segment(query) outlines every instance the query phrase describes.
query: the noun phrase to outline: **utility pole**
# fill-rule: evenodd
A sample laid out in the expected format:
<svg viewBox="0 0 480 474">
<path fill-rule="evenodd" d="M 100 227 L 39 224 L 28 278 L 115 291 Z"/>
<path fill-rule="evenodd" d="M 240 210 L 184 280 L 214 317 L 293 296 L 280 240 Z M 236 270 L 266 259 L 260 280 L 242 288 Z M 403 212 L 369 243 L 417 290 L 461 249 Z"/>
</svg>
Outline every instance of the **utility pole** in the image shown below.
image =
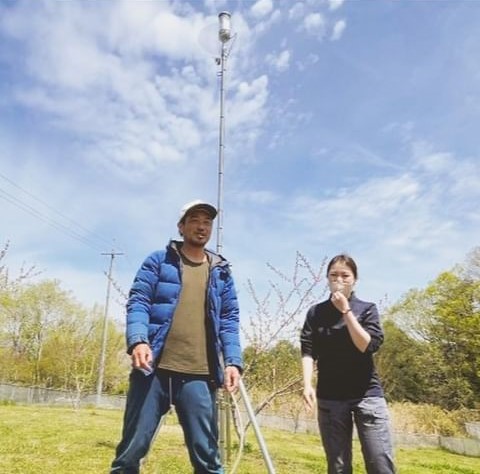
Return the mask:
<svg viewBox="0 0 480 474">
<path fill-rule="evenodd" d="M 102 340 L 100 356 L 97 383 L 96 400 L 96 404 L 98 407 L 101 403 L 105 366 L 106 351 L 107 343 L 108 315 L 110 298 L 110 294 L 112 275 L 113 263 L 115 256 L 123 255 L 123 253 L 113 251 L 100 254 L 102 255 L 110 255 L 110 260 L 109 269 L 107 275 L 107 285 L 106 298 L 104 312 L 102 335 Z"/>
</svg>

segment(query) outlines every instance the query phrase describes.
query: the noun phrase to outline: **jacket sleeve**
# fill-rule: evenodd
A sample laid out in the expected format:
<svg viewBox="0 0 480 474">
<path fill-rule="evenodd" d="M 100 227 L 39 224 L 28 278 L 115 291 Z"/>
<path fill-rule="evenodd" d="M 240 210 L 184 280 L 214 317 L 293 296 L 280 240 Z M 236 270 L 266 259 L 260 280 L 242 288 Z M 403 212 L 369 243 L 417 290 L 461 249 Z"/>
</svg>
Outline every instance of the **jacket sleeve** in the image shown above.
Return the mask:
<svg viewBox="0 0 480 474">
<path fill-rule="evenodd" d="M 239 306 L 233 278 L 229 270 L 225 282 L 221 298 L 221 306 L 219 335 L 223 350 L 223 357 L 225 366 L 233 365 L 238 367 L 241 371 L 243 368 L 243 361 L 240 343 L 239 326 Z"/>
<path fill-rule="evenodd" d="M 308 311 L 300 335 L 301 353 L 302 357 L 309 356 L 315 359 L 313 344 L 313 338 L 312 319 L 314 315 L 314 307 L 311 307 Z"/>
<path fill-rule="evenodd" d="M 365 352 L 368 353 L 375 353 L 379 349 L 382 344 L 384 339 L 384 335 L 383 330 L 380 323 L 380 317 L 376 305 L 372 303 L 362 312 L 359 322 L 364 329 L 370 334 L 371 338 L 370 342 Z"/>
<path fill-rule="evenodd" d="M 127 351 L 130 355 L 134 346 L 139 343 L 148 343 L 148 329 L 151 311 L 151 307 L 158 278 L 159 261 L 157 253 L 153 253 L 145 260 L 136 275 L 129 293 L 129 298 L 127 303 L 126 328 Z"/>
</svg>

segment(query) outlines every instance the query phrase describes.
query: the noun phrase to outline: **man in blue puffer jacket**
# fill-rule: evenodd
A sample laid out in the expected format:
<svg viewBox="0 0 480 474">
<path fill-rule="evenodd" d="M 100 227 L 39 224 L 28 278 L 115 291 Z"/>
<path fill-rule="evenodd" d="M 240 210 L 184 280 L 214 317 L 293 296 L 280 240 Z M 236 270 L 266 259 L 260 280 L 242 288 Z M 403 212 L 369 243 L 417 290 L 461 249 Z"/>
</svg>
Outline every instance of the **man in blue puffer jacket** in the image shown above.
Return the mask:
<svg viewBox="0 0 480 474">
<path fill-rule="evenodd" d="M 184 241 L 171 241 L 164 250 L 152 253 L 143 263 L 134 280 L 127 305 L 127 349 L 132 359 L 132 369 L 125 412 L 122 439 L 117 447 L 115 459 L 112 464 L 111 474 L 139 474 L 141 460 L 147 453 L 162 416 L 174 405 L 183 431 L 191 462 L 195 474 L 223 474 L 218 447 L 218 430 L 216 416 L 216 389 L 222 386 L 229 392 L 237 391 L 242 367 L 242 360 L 239 336 L 239 308 L 233 280 L 228 262 L 221 256 L 206 249 L 217 212 L 213 205 L 197 200 L 184 205 L 180 214 L 178 229 Z"/>
</svg>

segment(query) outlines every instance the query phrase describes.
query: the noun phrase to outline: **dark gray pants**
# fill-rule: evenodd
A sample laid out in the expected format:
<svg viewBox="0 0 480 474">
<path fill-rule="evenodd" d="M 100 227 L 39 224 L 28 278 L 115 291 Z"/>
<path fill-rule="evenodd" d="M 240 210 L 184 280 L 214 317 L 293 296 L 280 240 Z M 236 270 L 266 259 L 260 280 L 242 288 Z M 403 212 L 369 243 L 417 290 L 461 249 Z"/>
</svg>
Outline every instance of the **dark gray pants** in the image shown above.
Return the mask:
<svg viewBox="0 0 480 474">
<path fill-rule="evenodd" d="M 395 473 L 388 409 L 385 399 L 381 397 L 372 397 L 362 399 L 339 401 L 318 399 L 318 417 L 320 432 L 328 464 L 328 474 L 352 474 L 352 439 L 354 422 L 358 434 L 364 459 L 367 474 L 391 474 Z"/>
</svg>

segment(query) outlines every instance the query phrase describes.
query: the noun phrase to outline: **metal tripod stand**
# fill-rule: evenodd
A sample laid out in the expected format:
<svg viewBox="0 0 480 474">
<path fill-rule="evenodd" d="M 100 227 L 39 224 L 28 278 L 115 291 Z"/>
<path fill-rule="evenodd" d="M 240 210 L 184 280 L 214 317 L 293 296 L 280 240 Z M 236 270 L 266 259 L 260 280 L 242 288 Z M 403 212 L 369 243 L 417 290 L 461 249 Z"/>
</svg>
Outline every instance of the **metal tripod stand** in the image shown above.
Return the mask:
<svg viewBox="0 0 480 474">
<path fill-rule="evenodd" d="M 266 466 L 269 474 L 275 474 L 275 470 L 264 439 L 255 416 L 255 414 L 250 402 L 247 392 L 242 380 L 240 380 L 239 389 L 246 409 L 251 423 L 253 427 L 256 437 L 258 443 Z"/>
</svg>

